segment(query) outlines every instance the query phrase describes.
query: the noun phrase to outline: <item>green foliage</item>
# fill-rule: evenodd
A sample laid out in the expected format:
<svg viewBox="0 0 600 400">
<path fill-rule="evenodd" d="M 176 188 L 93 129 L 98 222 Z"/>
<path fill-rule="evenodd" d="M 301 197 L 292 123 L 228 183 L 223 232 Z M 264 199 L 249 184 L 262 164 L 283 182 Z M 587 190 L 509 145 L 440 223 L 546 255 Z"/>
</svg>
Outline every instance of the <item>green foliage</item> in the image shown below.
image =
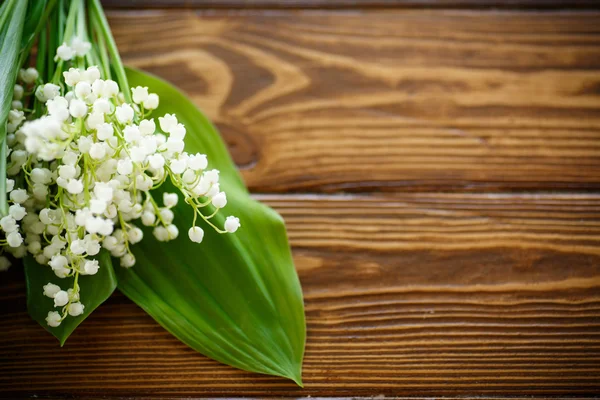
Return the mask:
<svg viewBox="0 0 600 400">
<path fill-rule="evenodd" d="M 144 241 L 132 247 L 138 263 L 131 269 L 116 268 L 119 289 L 180 340 L 200 352 L 219 361 L 245 370 L 286 377 L 301 385 L 301 368 L 305 342 L 305 322 L 301 288 L 294 267 L 283 221 L 275 211 L 251 199 L 216 129 L 189 99 L 168 83 L 140 71 L 128 69 L 127 74 L 131 86 L 146 86 L 161 97 L 161 104 L 154 114 L 176 113 L 178 118 L 187 128 L 186 147 L 187 152 L 207 153 L 210 167 L 221 170 L 221 186 L 228 194 L 228 204 L 212 221 L 218 226 L 222 226 L 226 214 L 232 214 L 240 218 L 242 226 L 235 234 L 219 234 L 200 220 L 199 225 L 206 231 L 202 244 L 192 243 L 187 236 L 193 216 L 192 210 L 182 201 L 173 209 L 180 234 L 178 239 L 165 243 L 157 241 L 147 228 L 144 232 Z"/>
<path fill-rule="evenodd" d="M 11 108 L 13 94 L 13 90 L 19 68 L 19 59 L 27 7 L 27 0 L 6 0 L 0 8 L 0 122 L 0 215 L 7 215 L 8 207 L 6 196 L 6 151 L 5 147 L 6 129 L 8 114 Z"/>
<path fill-rule="evenodd" d="M 81 295 L 81 303 L 85 306 L 83 315 L 75 317 L 68 316 L 58 327 L 48 327 L 45 319 L 49 311 L 59 311 L 59 308 L 54 308 L 53 300 L 43 294 L 43 286 L 50 282 L 64 288 L 73 286 L 73 277 L 62 279 L 58 278 L 49 266 L 36 263 L 32 256 L 27 256 L 24 261 L 25 274 L 27 287 L 27 303 L 29 314 L 42 326 L 58 339 L 62 346 L 73 331 L 101 304 L 116 290 L 117 283 L 110 256 L 107 252 L 101 251 L 97 257 L 100 267 L 96 275 L 90 276 L 80 275 L 78 279 Z"/>
</svg>

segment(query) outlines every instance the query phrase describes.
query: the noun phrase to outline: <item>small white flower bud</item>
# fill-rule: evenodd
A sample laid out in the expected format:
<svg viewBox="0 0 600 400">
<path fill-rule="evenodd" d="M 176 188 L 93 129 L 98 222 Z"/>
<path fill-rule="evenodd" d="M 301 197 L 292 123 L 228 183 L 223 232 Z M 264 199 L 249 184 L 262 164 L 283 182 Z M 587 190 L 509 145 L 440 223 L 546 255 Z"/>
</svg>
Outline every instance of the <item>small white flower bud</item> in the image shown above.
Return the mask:
<svg viewBox="0 0 600 400">
<path fill-rule="evenodd" d="M 9 207 L 9 215 L 15 219 L 15 220 L 19 221 L 23 219 L 27 213 L 25 208 L 22 206 L 18 204 L 14 204 Z"/>
<path fill-rule="evenodd" d="M 207 171 L 203 174 L 204 177 L 209 183 L 214 184 L 219 182 L 219 171 L 215 169 Z"/>
<path fill-rule="evenodd" d="M 139 127 L 141 134 L 145 136 L 154 134 L 156 128 L 154 120 L 150 119 L 149 121 L 145 119 L 140 122 Z"/>
<path fill-rule="evenodd" d="M 128 231 L 128 240 L 131 244 L 135 244 L 140 242 L 143 238 L 143 233 L 141 229 L 137 227 L 134 227 Z"/>
<path fill-rule="evenodd" d="M 165 114 L 164 117 L 159 117 L 159 123 L 162 131 L 166 133 L 169 133 L 178 123 L 176 116 L 172 114 Z"/>
<path fill-rule="evenodd" d="M 104 200 L 108 202 L 112 201 L 113 197 L 113 190 L 112 186 L 108 183 L 101 182 L 97 182 L 94 187 L 94 193 L 98 199 L 100 199 Z"/>
<path fill-rule="evenodd" d="M 204 231 L 199 227 L 195 226 L 191 228 L 190 228 L 188 232 L 189 239 L 193 242 L 200 243 L 202 242 L 204 235 Z"/>
<path fill-rule="evenodd" d="M 233 216 L 229 216 L 228 218 L 227 216 L 224 226 L 226 231 L 230 233 L 232 233 L 236 232 L 241 225 L 240 226 L 239 218 Z"/>
<path fill-rule="evenodd" d="M 155 223 L 156 219 L 156 215 L 153 213 L 149 211 L 144 211 L 141 216 L 142 224 L 146 226 L 151 226 Z"/>
<path fill-rule="evenodd" d="M 75 86 L 74 92 L 78 99 L 85 100 L 89 97 L 92 92 L 92 86 L 86 81 L 79 81 Z"/>
<path fill-rule="evenodd" d="M 58 269 L 53 269 L 53 271 L 57 277 L 61 278 L 62 279 L 66 278 L 69 275 L 70 271 L 68 268 L 56 268 Z"/>
<path fill-rule="evenodd" d="M 83 182 L 79 179 L 69 179 L 65 189 L 70 193 L 73 194 L 77 194 L 82 193 L 84 187 Z"/>
<path fill-rule="evenodd" d="M 111 219 L 116 217 L 118 212 L 117 208 L 114 204 L 110 204 L 106 209 L 104 215 L 107 219 Z"/>
<path fill-rule="evenodd" d="M 77 302 L 75 303 L 71 303 L 67 308 L 69 315 L 74 317 L 83 314 L 84 310 L 84 306 L 81 302 Z"/>
<path fill-rule="evenodd" d="M 6 179 L 6 189 L 7 193 L 11 192 L 14 188 L 15 181 L 12 179 Z"/>
<path fill-rule="evenodd" d="M 212 198 L 216 196 L 220 191 L 220 187 L 218 183 L 212 185 L 206 194 L 207 197 Z"/>
<path fill-rule="evenodd" d="M 116 96 L 119 92 L 119 88 L 117 83 L 115 81 L 111 80 L 105 80 L 104 83 L 102 90 L 102 97 L 109 98 Z"/>
<path fill-rule="evenodd" d="M 216 207 L 217 208 L 224 208 L 227 203 L 226 195 L 224 192 L 220 192 L 212 198 L 212 205 Z"/>
<path fill-rule="evenodd" d="M 58 167 L 58 174 L 61 178 L 66 179 L 73 179 L 76 177 L 77 173 L 77 169 L 72 165 L 62 165 Z"/>
<path fill-rule="evenodd" d="M 46 321 L 49 327 L 57 327 L 60 325 L 61 321 L 61 316 L 58 312 L 54 311 L 50 311 L 52 312 L 48 312 L 48 314 L 46 318 Z"/>
<path fill-rule="evenodd" d="M 15 84 L 13 91 L 13 99 L 16 100 L 20 100 L 23 98 L 24 90 L 23 86 L 19 85 L 20 84 Z"/>
<path fill-rule="evenodd" d="M 23 239 L 20 233 L 16 231 L 14 231 L 8 234 L 6 239 L 9 246 L 14 248 L 18 247 L 23 243 Z"/>
<path fill-rule="evenodd" d="M 30 68 L 24 69 L 20 69 L 19 73 L 19 77 L 23 82 L 27 84 L 31 84 L 35 82 L 38 78 L 39 76 L 38 72 L 35 68 L 31 67 Z"/>
<path fill-rule="evenodd" d="M 169 240 L 172 240 L 177 238 L 179 234 L 178 228 L 175 225 L 171 224 L 166 227 L 168 235 Z"/>
<path fill-rule="evenodd" d="M 90 66 L 83 72 L 82 77 L 83 79 L 92 84 L 96 81 L 100 79 L 101 75 L 99 68 L 96 66 Z"/>
<path fill-rule="evenodd" d="M 84 253 L 85 251 L 85 245 L 84 241 L 80 239 L 76 239 L 71 243 L 70 248 L 71 252 L 76 255 L 80 255 Z"/>
<path fill-rule="evenodd" d="M 78 159 L 78 155 L 74 152 L 70 151 L 66 151 L 62 159 L 63 164 L 74 166 L 77 163 Z"/>
<path fill-rule="evenodd" d="M 58 97 L 60 93 L 60 87 L 56 85 L 49 83 L 48 83 L 43 86 L 43 95 L 46 100 L 54 99 L 57 95 Z"/>
<path fill-rule="evenodd" d="M 99 199 L 91 199 L 90 202 L 90 211 L 95 214 L 101 214 L 105 212 L 107 208 L 107 203 L 105 200 Z"/>
<path fill-rule="evenodd" d="M 159 104 L 159 97 L 158 95 L 154 93 L 150 93 L 147 99 L 144 103 L 144 107 L 149 110 L 153 110 L 157 108 Z"/>
<path fill-rule="evenodd" d="M 69 300 L 67 291 L 61 290 L 54 295 L 54 306 L 57 307 L 61 307 L 67 304 Z"/>
<path fill-rule="evenodd" d="M 96 160 L 100 160 L 104 158 L 106 154 L 106 149 L 103 143 L 93 143 L 91 147 L 89 153 L 89 154 L 91 158 Z"/>
<path fill-rule="evenodd" d="M 94 111 L 97 112 L 104 114 L 109 114 L 111 111 L 111 105 L 109 101 L 107 99 L 103 98 L 99 98 L 94 101 L 93 108 Z"/>
<path fill-rule="evenodd" d="M 156 154 L 149 156 L 147 159 L 151 168 L 158 170 L 164 167 L 165 163 L 165 161 L 164 157 L 160 154 Z"/>
<path fill-rule="evenodd" d="M 180 153 L 184 150 L 185 144 L 183 140 L 177 140 L 169 138 L 167 140 L 165 145 L 167 150 L 171 153 Z"/>
<path fill-rule="evenodd" d="M 105 123 L 104 114 L 101 113 L 95 110 L 93 112 L 88 114 L 86 121 L 87 128 L 90 130 L 97 130 L 99 126 Z"/>
<path fill-rule="evenodd" d="M 25 202 L 28 198 L 28 197 L 27 193 L 25 189 L 17 189 L 10 192 L 10 200 L 14 202 L 15 203 L 21 204 Z"/>
<path fill-rule="evenodd" d="M 133 164 L 131 160 L 132 159 L 123 159 L 118 161 L 117 166 L 117 172 L 122 175 L 130 175 L 133 171 Z"/>
<path fill-rule="evenodd" d="M 49 283 L 43 286 L 43 294 L 48 297 L 50 298 L 54 298 L 59 291 L 61 290 L 59 286 L 51 283 Z"/>
<path fill-rule="evenodd" d="M 187 164 L 190 169 L 194 171 L 203 170 L 207 168 L 208 164 L 207 156 L 203 154 L 198 153 L 189 157 L 187 161 Z"/>
<path fill-rule="evenodd" d="M 0 226 L 5 233 L 10 233 L 18 229 L 15 218 L 9 215 L 6 216 L 1 218 L 0 221 Z"/>
<path fill-rule="evenodd" d="M 184 139 L 186 132 L 184 125 L 180 123 L 173 127 L 172 127 L 170 132 L 169 139 L 172 140 L 182 141 Z"/>
<path fill-rule="evenodd" d="M 168 241 L 168 237 L 169 237 L 167 229 L 163 226 L 158 226 L 153 230 L 153 234 L 158 241 Z"/>
<path fill-rule="evenodd" d="M 171 171 L 175 174 L 180 174 L 184 172 L 186 168 L 186 161 L 184 160 L 175 159 L 170 161 L 170 167 Z"/>
<path fill-rule="evenodd" d="M 132 254 L 128 253 L 127 252 L 120 260 L 120 264 L 122 267 L 129 268 L 133 266 L 134 266 L 136 261 L 134 256 Z"/>
<path fill-rule="evenodd" d="M 132 202 L 128 199 L 122 199 L 118 204 L 118 210 L 122 212 L 127 213 L 131 211 L 133 206 Z"/>
<path fill-rule="evenodd" d="M 149 95 L 148 91 L 148 87 L 144 87 L 138 86 L 134 88 L 131 88 L 132 96 L 133 101 L 137 104 L 139 104 L 143 103 L 147 101 Z"/>
<path fill-rule="evenodd" d="M 53 270 L 56 269 L 64 268 L 68 265 L 68 261 L 66 257 L 57 254 L 57 255 L 52 256 L 48 264 Z M 47 246 L 50 247 L 52 246 Z"/>
<path fill-rule="evenodd" d="M 194 183 L 197 180 L 198 176 L 194 170 L 190 169 L 186 169 L 186 170 L 182 175 L 182 179 L 185 184 L 190 185 Z"/>
<path fill-rule="evenodd" d="M 67 71 L 63 71 L 63 76 L 67 85 L 72 87 L 76 85 L 81 79 L 81 71 L 75 68 L 71 68 Z"/>
<path fill-rule="evenodd" d="M 72 99 L 69 106 L 69 111 L 71 115 L 75 118 L 81 118 L 87 115 L 88 110 L 87 106 L 82 100 L 76 99 Z"/>
<path fill-rule="evenodd" d="M 86 260 L 84 264 L 84 265 L 83 269 L 86 275 L 94 275 L 98 272 L 99 268 L 99 262 L 96 260 Z"/>
<path fill-rule="evenodd" d="M 134 115 L 134 111 L 132 107 L 128 104 L 123 104 L 123 105 L 116 107 L 115 114 L 118 121 L 122 124 L 130 123 L 133 119 Z"/>
<path fill-rule="evenodd" d="M 66 61 L 71 60 L 76 54 L 75 50 L 73 49 L 65 43 L 63 42 L 57 49 L 56 55 L 56 59 L 60 59 Z"/>
<path fill-rule="evenodd" d="M 165 224 L 171 224 L 174 218 L 174 212 L 167 208 L 161 208 L 159 212 L 160 217 L 161 221 Z"/>
<path fill-rule="evenodd" d="M 178 195 L 175 193 L 163 193 L 163 202 L 165 206 L 166 207 L 171 208 L 175 206 L 178 202 Z"/>
</svg>

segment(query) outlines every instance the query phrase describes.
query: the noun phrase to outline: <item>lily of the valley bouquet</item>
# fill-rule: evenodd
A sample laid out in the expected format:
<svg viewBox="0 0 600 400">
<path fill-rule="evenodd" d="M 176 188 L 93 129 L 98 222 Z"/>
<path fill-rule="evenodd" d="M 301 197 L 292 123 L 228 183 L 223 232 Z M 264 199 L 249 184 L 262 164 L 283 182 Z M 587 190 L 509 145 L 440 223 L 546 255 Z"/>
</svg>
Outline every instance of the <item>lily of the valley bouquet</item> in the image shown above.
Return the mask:
<svg viewBox="0 0 600 400">
<path fill-rule="evenodd" d="M 242 369 L 287 377 L 301 384 L 301 366 L 306 336 L 302 297 L 281 218 L 273 211 L 251 199 L 216 130 L 187 97 L 167 83 L 140 71 L 123 67 L 99 0 L 5 0 L 0 7 L 0 64 L 0 228 L 0 271 L 14 264 L 24 264 L 29 314 L 63 343 L 76 327 L 117 288 L 180 340 L 207 356 Z"/>
</svg>

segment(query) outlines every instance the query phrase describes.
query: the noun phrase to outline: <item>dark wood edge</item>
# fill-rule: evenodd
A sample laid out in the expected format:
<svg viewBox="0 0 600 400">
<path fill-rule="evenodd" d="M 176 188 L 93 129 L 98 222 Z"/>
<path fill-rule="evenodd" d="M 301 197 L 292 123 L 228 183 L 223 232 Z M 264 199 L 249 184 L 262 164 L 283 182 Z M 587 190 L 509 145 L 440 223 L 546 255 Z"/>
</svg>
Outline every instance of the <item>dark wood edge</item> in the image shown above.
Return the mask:
<svg viewBox="0 0 600 400">
<path fill-rule="evenodd" d="M 569 1 L 557 0 L 452 0 L 317 0 L 199 0 L 102 0 L 104 7 L 112 9 L 132 9 L 136 10 L 145 9 L 220 9 L 249 10 L 354 10 L 413 9 L 471 9 L 488 10 L 492 9 L 513 10 L 568 10 L 575 9 L 600 10 L 600 1 L 592 0 L 575 0 Z"/>
</svg>

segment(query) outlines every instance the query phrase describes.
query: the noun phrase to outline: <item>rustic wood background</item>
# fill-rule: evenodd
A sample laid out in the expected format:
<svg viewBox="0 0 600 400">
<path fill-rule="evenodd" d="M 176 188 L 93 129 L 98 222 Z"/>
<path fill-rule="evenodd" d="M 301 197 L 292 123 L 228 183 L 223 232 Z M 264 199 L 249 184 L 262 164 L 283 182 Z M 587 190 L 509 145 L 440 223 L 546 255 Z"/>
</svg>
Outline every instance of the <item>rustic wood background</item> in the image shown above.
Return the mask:
<svg viewBox="0 0 600 400">
<path fill-rule="evenodd" d="M 292 0 L 134 1 L 110 0 L 110 22 L 125 62 L 160 75 L 186 91 L 219 126 L 251 191 L 285 217 L 306 301 L 308 339 L 304 370 L 305 390 L 284 380 L 235 370 L 207 359 L 178 342 L 123 296 L 117 293 L 76 331 L 64 348 L 27 316 L 21 270 L 14 269 L 0 278 L 0 397 L 119 398 L 228 396 L 235 397 L 375 396 L 440 397 L 594 397 L 600 395 L 600 12 L 598 2 L 444 0 L 440 1 Z"/>
</svg>

